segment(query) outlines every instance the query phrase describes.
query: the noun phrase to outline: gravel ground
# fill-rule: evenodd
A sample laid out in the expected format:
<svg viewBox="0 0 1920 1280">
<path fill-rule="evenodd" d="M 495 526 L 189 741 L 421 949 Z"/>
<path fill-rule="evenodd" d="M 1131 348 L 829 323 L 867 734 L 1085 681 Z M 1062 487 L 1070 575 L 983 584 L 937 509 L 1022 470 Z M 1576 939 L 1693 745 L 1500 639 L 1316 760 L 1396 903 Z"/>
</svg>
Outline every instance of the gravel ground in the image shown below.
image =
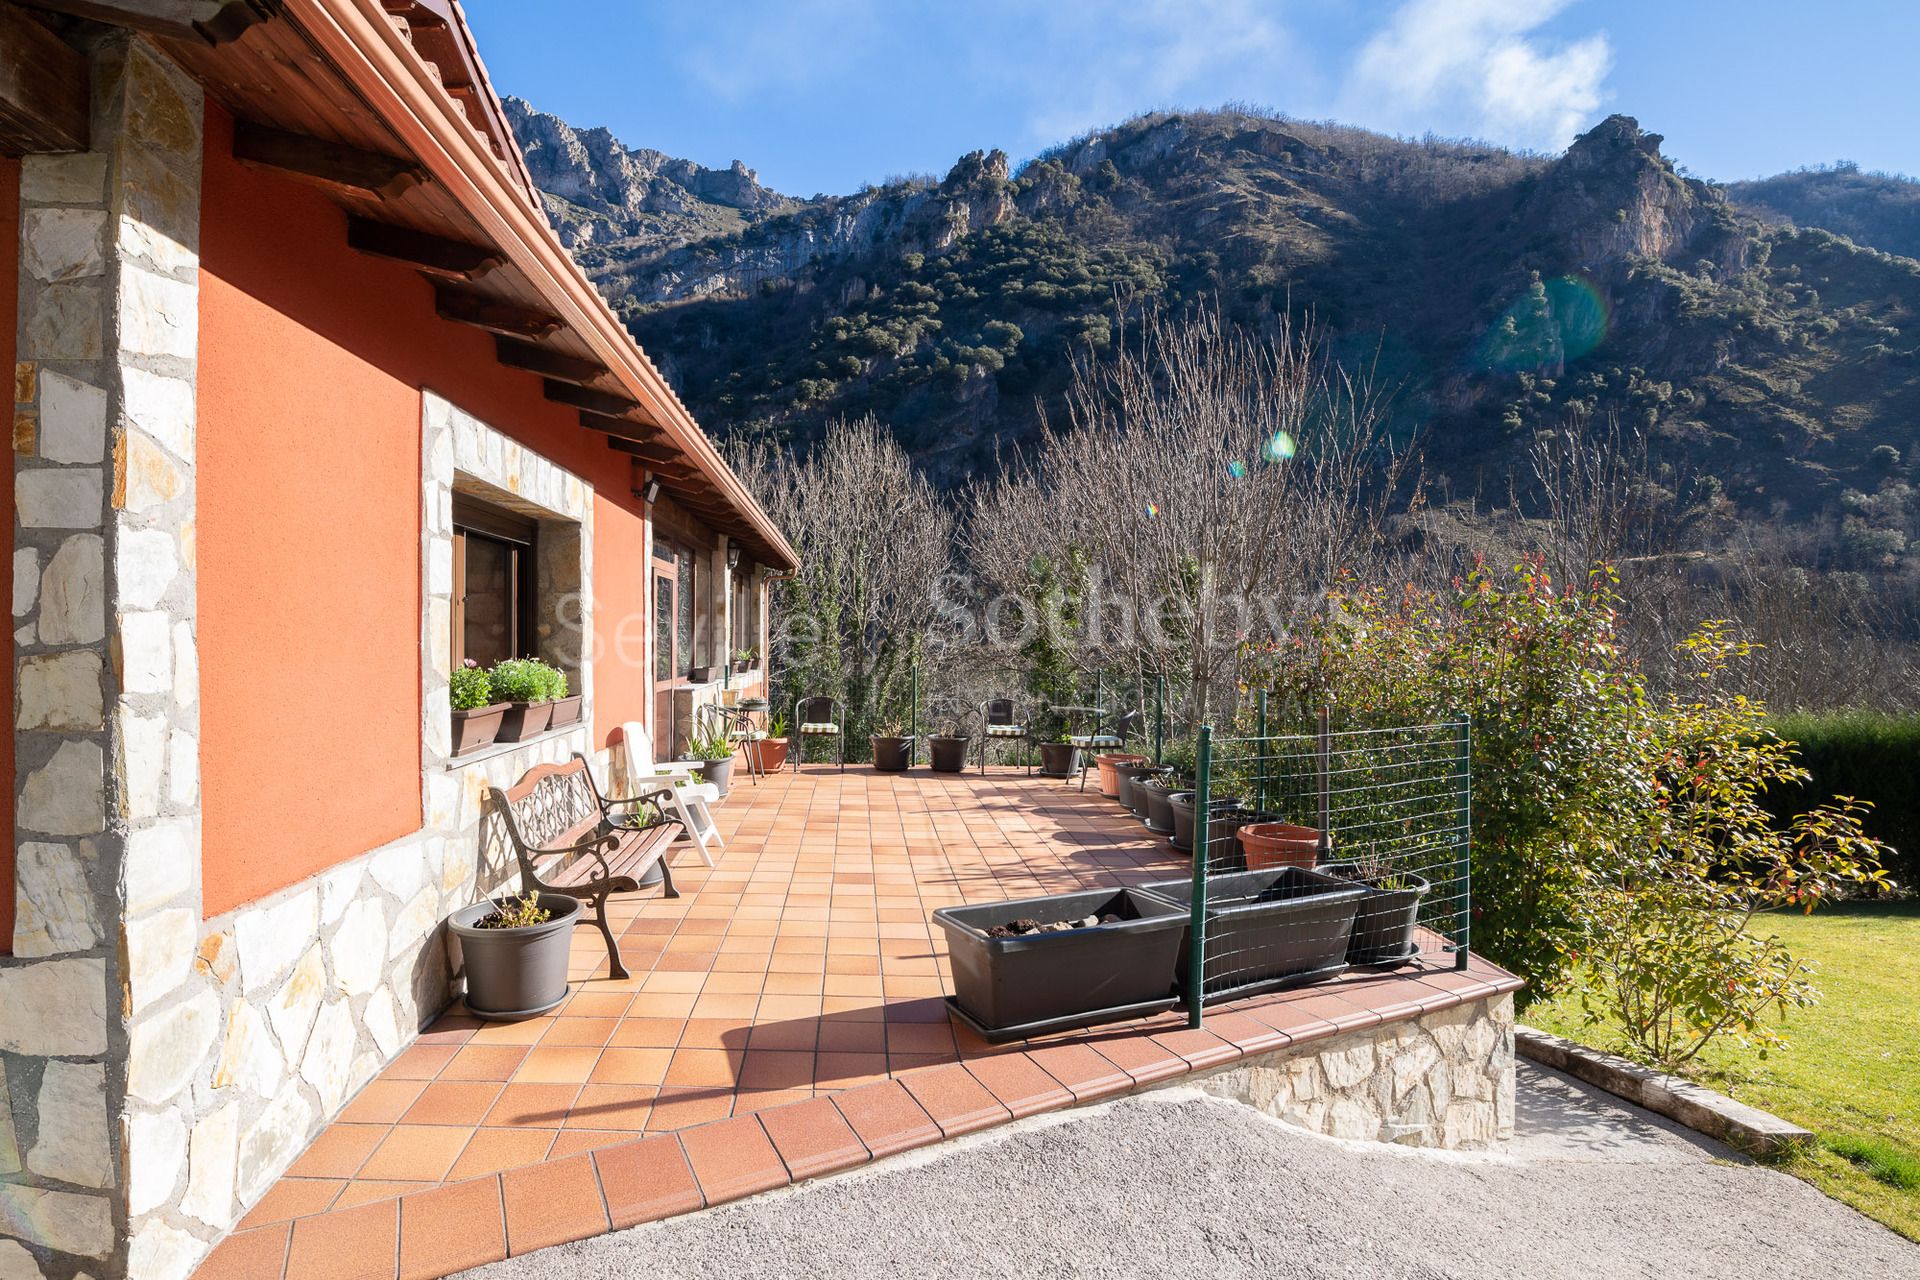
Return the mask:
<svg viewBox="0 0 1920 1280">
<path fill-rule="evenodd" d="M 1444 1153 L 1321 1138 L 1191 1089 L 1166 1090 L 1027 1122 L 834 1178 L 698 1214 L 539 1252 L 465 1273 L 472 1280 L 610 1280 L 778 1277 L 1249 1277 L 1655 1277 L 1920 1277 L 1920 1249 L 1794 1178 L 1747 1162 L 1717 1145 L 1559 1075 L 1522 1062 L 1518 1095 L 1518 1136 L 1492 1153 Z"/>
</svg>

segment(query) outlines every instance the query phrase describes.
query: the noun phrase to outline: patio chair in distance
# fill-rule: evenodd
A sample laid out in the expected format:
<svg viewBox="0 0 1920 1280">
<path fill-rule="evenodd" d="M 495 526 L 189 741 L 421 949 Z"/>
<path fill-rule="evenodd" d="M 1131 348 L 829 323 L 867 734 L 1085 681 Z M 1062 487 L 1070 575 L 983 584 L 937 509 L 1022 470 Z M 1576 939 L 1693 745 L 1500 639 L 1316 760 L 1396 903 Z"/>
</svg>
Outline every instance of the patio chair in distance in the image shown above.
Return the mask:
<svg viewBox="0 0 1920 1280">
<path fill-rule="evenodd" d="M 794 770 L 797 776 L 805 753 L 805 745 L 808 738 L 832 738 L 837 742 L 839 767 L 844 773 L 845 763 L 844 708 L 837 698 L 829 696 L 815 696 L 796 699 L 794 719 L 795 731 L 800 739 L 793 754 Z"/>
<path fill-rule="evenodd" d="M 622 725 L 628 794 L 637 795 L 652 791 L 664 784 L 671 786 L 671 803 L 687 834 L 694 842 L 704 863 L 710 868 L 715 864 L 708 845 L 716 842 L 723 851 L 726 843 L 718 832 L 709 805 L 719 801 L 718 788 L 711 783 L 691 781 L 699 767 L 685 762 L 655 762 L 651 736 L 641 722 L 629 721 Z"/>
<path fill-rule="evenodd" d="M 1080 776 L 1079 790 L 1084 792 L 1086 778 L 1095 751 L 1123 749 L 1128 740 L 1139 735 L 1142 719 L 1139 710 L 1128 710 L 1108 718 L 1104 714 L 1091 733 L 1071 735 L 1069 741 L 1079 750 Z"/>
<path fill-rule="evenodd" d="M 1024 718 L 1020 716 L 1014 700 L 1010 698 L 991 698 L 984 703 L 981 712 L 984 729 L 980 749 L 980 768 L 983 775 L 987 770 L 989 746 L 994 743 L 1020 742 L 1028 753 L 1027 771 L 1030 776 L 1033 770 L 1030 733 Z"/>
</svg>

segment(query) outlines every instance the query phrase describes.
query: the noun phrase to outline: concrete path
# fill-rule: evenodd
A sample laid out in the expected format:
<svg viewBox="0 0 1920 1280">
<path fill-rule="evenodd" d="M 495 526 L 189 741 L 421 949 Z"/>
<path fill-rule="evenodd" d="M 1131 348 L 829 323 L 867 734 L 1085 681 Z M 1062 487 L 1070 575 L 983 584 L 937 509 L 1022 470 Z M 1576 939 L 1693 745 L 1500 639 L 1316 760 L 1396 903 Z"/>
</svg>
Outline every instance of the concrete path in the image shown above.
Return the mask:
<svg viewBox="0 0 1920 1280">
<path fill-rule="evenodd" d="M 1521 1063 L 1517 1138 L 1494 1153 L 1454 1154 L 1321 1138 L 1188 1088 L 1166 1090 L 1023 1123 L 846 1175 L 699 1214 L 536 1253 L 466 1273 L 473 1280 L 592 1280 L 767 1276 L 859 1280 L 869 1277 L 1322 1277 L 1741 1277 L 1847 1276 L 1852 1280 L 1920 1276 L 1920 1249 L 1796 1179 L 1744 1161 L 1727 1150 L 1558 1074 Z"/>
</svg>

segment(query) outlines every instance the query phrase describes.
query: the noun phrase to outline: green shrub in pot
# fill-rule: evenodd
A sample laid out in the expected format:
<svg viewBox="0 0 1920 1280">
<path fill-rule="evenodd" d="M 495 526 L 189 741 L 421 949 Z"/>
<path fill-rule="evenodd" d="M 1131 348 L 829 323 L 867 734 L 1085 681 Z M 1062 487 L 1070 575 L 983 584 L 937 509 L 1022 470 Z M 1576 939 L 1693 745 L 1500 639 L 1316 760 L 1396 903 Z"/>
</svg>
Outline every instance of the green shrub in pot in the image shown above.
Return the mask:
<svg viewBox="0 0 1920 1280">
<path fill-rule="evenodd" d="M 494 701 L 508 704 L 497 738 L 501 741 L 522 741 L 545 730 L 550 722 L 554 690 L 564 687 L 564 673 L 536 658 L 508 658 L 496 663 L 488 672 Z"/>
<path fill-rule="evenodd" d="M 455 756 L 492 744 L 496 740 L 508 707 L 494 698 L 489 674 L 470 659 L 450 674 L 449 689 L 451 712 L 451 748 Z"/>
</svg>

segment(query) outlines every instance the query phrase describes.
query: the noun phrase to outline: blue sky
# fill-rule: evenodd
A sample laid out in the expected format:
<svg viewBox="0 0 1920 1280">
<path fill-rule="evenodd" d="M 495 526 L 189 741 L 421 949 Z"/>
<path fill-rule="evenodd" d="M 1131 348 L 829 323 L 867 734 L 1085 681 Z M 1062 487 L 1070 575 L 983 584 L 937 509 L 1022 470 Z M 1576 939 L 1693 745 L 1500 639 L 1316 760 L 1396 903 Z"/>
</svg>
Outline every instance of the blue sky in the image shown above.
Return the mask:
<svg viewBox="0 0 1920 1280">
<path fill-rule="evenodd" d="M 1665 152 L 1699 176 L 1729 180 L 1847 158 L 1869 168 L 1920 175 L 1920 82 L 1911 65 L 1920 41 L 1920 5 L 1908 0 L 1190 0 L 467 0 L 466 7 L 495 87 L 582 126 L 605 125 L 624 141 L 720 167 L 740 158 L 768 185 L 790 194 L 837 193 L 902 173 L 943 172 L 965 151 L 999 146 L 1019 161 L 1056 142 L 1151 108 L 1252 102 L 1301 117 L 1332 118 L 1390 132 L 1477 136 L 1510 145 L 1557 151 L 1578 131 L 1615 110 L 1666 136 Z"/>
</svg>

